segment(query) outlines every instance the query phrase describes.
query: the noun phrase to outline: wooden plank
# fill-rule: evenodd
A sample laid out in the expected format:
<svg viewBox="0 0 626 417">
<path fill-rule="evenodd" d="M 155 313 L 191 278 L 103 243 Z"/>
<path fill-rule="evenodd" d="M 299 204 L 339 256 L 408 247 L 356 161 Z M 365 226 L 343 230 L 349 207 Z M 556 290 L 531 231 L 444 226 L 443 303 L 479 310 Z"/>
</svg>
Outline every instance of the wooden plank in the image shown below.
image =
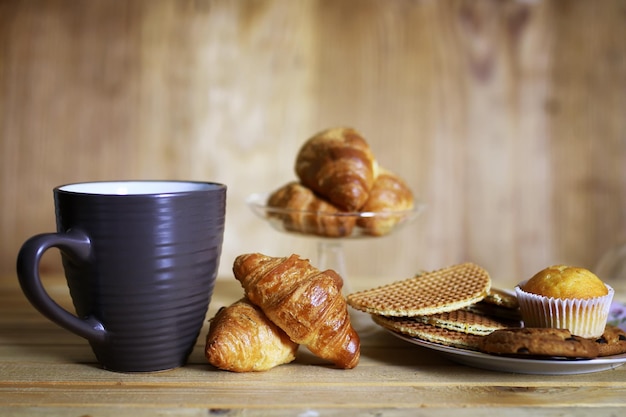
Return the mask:
<svg viewBox="0 0 626 417">
<path fill-rule="evenodd" d="M 333 385 L 338 387 L 348 385 L 399 387 L 404 386 L 440 387 L 453 386 L 484 387 L 509 387 L 512 391 L 516 387 L 537 388 L 560 387 L 618 390 L 626 388 L 625 376 L 626 370 L 621 367 L 614 370 L 591 374 L 581 374 L 566 378 L 556 375 L 528 375 L 488 371 L 456 364 L 445 360 L 431 352 L 413 352 L 413 356 L 419 354 L 423 357 L 418 361 L 412 360 L 410 351 L 403 352 L 386 349 L 387 356 L 392 352 L 398 359 L 394 362 L 385 361 L 373 362 L 366 359 L 353 370 L 348 371 L 336 369 L 326 363 L 307 357 L 300 357 L 292 364 L 284 365 L 263 373 L 233 373 L 218 370 L 199 359 L 188 365 L 172 371 L 143 374 L 122 374 L 103 370 L 93 361 L 82 363 L 45 362 L 41 360 L 25 359 L 19 362 L 3 362 L 3 377 L 0 386 L 7 388 L 20 386 L 44 387 L 58 385 L 74 385 L 97 386 L 124 385 L 130 388 L 148 385 L 167 387 L 204 386 L 210 389 L 225 386 L 240 387 L 250 385 L 292 385 L 298 388 L 319 385 Z"/>
<path fill-rule="evenodd" d="M 183 408 L 179 407 L 165 408 L 140 409 L 132 407 L 120 407 L 116 405 L 104 406 L 76 407 L 0 407 L 0 412 L 6 417 L 64 415 L 92 415 L 103 416 L 112 415 L 120 417 L 151 417 L 157 414 L 161 416 L 203 417 L 233 416 L 248 417 L 277 417 L 310 416 L 343 417 L 348 413 L 355 417 L 369 417 L 373 415 L 381 417 L 413 417 L 418 416 L 445 417 L 452 415 L 460 417 L 483 415 L 488 412 L 498 415 L 504 415 L 512 417 L 528 416 L 547 417 L 561 417 L 564 412 L 569 414 L 586 413 L 586 409 L 573 407 L 566 409 L 559 408 L 515 407 L 463 408 L 431 407 L 423 409 L 391 408 L 353 408 L 348 411 L 344 408 L 308 408 L 304 407 L 284 408 L 257 408 L 243 409 L 235 408 L 231 409 L 215 408 L 207 409 L 203 407 L 195 408 Z M 604 417 L 611 417 L 617 415 L 621 412 L 621 407 L 593 407 L 593 416 Z"/>
<path fill-rule="evenodd" d="M 42 387 L 18 386 L 7 391 L 4 387 L 0 387 L 0 403 L 10 406 L 41 404 L 60 407 L 73 405 L 78 406 L 97 406 L 114 405 L 134 407 L 152 407 L 156 404 L 161 407 L 208 408 L 322 408 L 332 407 L 383 408 L 391 404 L 398 408 L 421 407 L 516 407 L 541 406 L 558 407 L 577 406 L 581 407 L 590 406 L 616 407 L 624 404 L 623 398 L 626 388 L 614 388 L 609 390 L 601 388 L 560 387 L 526 388 L 479 387 L 470 390 L 462 386 L 376 386 L 376 395 L 372 395 L 372 386 L 359 384 L 341 385 L 330 384 L 308 385 L 294 391 L 293 384 L 255 384 L 238 386 L 236 390 L 228 386 L 216 387 L 212 390 L 202 386 L 165 387 L 151 385 L 143 387 L 109 386 L 63 385 Z"/>
<path fill-rule="evenodd" d="M 240 253 L 261 250 L 277 256 L 295 252 L 316 259 L 315 240 L 278 233 L 252 214 L 243 201 L 249 193 L 273 189 L 294 178 L 293 159 L 301 143 L 317 130 L 337 124 L 352 124 L 366 134 L 382 165 L 394 165 L 429 207 L 416 223 L 388 238 L 345 243 L 349 272 L 355 276 L 375 275 L 383 282 L 406 277 L 421 269 L 433 269 L 469 259 L 484 265 L 502 285 L 511 285 L 553 262 L 567 262 L 592 267 L 604 251 L 625 238 L 625 137 L 624 57 L 626 49 L 621 0 L 607 0 L 598 5 L 583 1 L 497 2 L 344 0 L 340 2 L 318 0 L 245 2 L 95 1 L 78 8 L 60 0 L 38 4 L 27 0 L 0 5 L 0 187 L 4 194 L 0 216 L 0 274 L 14 273 L 16 250 L 29 235 L 55 230 L 51 188 L 70 181 L 118 178 L 183 178 L 223 181 L 229 185 L 228 214 L 221 275 L 228 276 L 233 259 Z M 44 257 L 44 271 L 60 269 L 58 255 L 52 252 Z"/>
</svg>

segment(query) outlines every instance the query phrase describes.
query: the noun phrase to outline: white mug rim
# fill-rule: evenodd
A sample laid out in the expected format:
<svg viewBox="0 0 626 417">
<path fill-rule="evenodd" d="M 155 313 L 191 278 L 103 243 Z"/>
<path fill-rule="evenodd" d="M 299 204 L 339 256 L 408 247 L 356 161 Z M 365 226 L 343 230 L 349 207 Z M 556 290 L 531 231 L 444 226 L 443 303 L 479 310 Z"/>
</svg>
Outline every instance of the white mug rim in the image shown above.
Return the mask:
<svg viewBox="0 0 626 417">
<path fill-rule="evenodd" d="M 118 181 L 102 181 L 80 182 L 62 185 L 55 188 L 56 191 L 66 193 L 86 195 L 127 196 L 132 195 L 165 195 L 217 190 L 226 187 L 222 184 L 211 182 L 178 180 L 122 180 Z"/>
</svg>

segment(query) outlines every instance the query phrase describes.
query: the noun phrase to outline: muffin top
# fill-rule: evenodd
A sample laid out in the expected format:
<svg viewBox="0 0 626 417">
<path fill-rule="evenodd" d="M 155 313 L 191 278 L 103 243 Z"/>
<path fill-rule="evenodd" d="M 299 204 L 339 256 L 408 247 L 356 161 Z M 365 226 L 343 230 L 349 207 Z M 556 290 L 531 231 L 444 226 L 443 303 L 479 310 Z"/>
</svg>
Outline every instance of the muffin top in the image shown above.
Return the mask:
<svg viewBox="0 0 626 417">
<path fill-rule="evenodd" d="M 564 299 L 575 299 L 573 298 L 585 299 L 604 296 L 608 294 L 608 290 L 605 284 L 594 274 L 588 270 L 583 268 L 561 265 L 555 265 L 540 271 L 536 274 L 521 287 L 523 291 L 543 296 Z"/>
</svg>

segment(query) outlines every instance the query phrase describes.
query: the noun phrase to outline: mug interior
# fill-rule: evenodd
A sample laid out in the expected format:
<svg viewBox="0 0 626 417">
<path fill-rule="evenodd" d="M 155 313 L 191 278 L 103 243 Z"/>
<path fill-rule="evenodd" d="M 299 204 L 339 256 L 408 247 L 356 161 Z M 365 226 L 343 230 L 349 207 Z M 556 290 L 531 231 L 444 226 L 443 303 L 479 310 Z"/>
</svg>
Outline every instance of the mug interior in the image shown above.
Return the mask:
<svg viewBox="0 0 626 417">
<path fill-rule="evenodd" d="M 179 193 L 215 190 L 223 187 L 223 185 L 215 183 L 188 181 L 155 181 L 104 181 L 92 182 L 69 184 L 58 187 L 58 191 L 81 194 L 116 195 L 154 195 Z"/>
</svg>

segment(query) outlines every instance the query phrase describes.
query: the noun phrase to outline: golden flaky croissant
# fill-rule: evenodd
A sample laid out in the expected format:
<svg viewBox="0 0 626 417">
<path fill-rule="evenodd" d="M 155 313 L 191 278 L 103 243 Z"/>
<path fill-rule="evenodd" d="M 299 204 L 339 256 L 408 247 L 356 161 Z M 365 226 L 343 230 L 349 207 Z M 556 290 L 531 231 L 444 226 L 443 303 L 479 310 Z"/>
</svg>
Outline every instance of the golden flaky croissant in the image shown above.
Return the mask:
<svg viewBox="0 0 626 417">
<path fill-rule="evenodd" d="M 319 197 L 310 189 L 294 181 L 287 184 L 273 192 L 269 197 L 267 205 L 274 208 L 285 209 L 278 212 L 270 212 L 269 216 L 279 219 L 287 230 L 308 234 L 330 237 L 343 237 L 351 234 L 356 222 L 356 216 L 336 215 L 340 211 L 337 207 Z"/>
<path fill-rule="evenodd" d="M 210 364 L 220 369 L 237 372 L 264 371 L 282 364 L 288 363 L 294 360 L 298 347 L 284 332 L 268 319 L 261 309 L 251 304 L 245 297 L 230 306 L 220 309 L 211 321 L 205 347 L 205 355 Z"/>
<path fill-rule="evenodd" d="M 312 353 L 319 357 L 330 361 L 340 368 L 352 368 L 357 365 L 360 355 L 360 339 L 351 324 L 346 302 L 341 292 L 343 282 L 340 276 L 331 270 L 321 272 L 307 261 L 294 254 L 289 257 L 272 257 L 257 253 L 239 255 L 234 261 L 233 270 L 235 276 L 241 283 L 247 296 L 251 302 L 259 306 L 272 321 L 289 335 L 294 342 L 307 346 Z"/>
<path fill-rule="evenodd" d="M 364 228 L 367 234 L 378 236 L 384 235 L 390 232 L 397 223 L 403 219 L 406 214 L 395 214 L 383 215 L 377 214 L 393 211 L 407 211 L 414 208 L 414 198 L 410 189 L 401 177 L 390 171 L 381 167 L 368 199 L 360 211 L 367 212 L 376 212 L 377 215 L 373 217 L 360 217 L 357 223 L 360 227 Z"/>
<path fill-rule="evenodd" d="M 295 170 L 298 177 L 302 183 L 339 208 L 345 211 L 358 211 L 366 201 L 377 174 L 377 164 L 373 154 L 368 144 L 359 132 L 351 128 L 333 128 L 318 133 L 309 139 L 303 144 L 296 157 Z"/>
</svg>

